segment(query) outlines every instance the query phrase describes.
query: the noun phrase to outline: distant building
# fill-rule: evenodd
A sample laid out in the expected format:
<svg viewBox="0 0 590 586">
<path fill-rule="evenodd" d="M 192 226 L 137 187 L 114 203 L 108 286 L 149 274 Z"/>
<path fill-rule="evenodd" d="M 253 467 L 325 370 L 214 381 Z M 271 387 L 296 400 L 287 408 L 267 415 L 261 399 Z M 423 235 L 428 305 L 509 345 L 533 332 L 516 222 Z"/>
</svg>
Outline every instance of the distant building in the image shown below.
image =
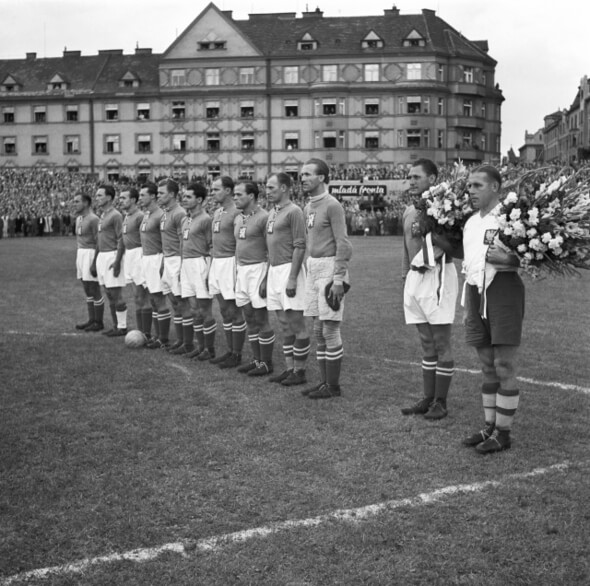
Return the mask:
<svg viewBox="0 0 590 586">
<path fill-rule="evenodd" d="M 503 95 L 495 79 L 496 61 L 489 56 L 487 41 L 470 41 L 430 10 L 403 16 L 394 6 L 381 16 L 325 17 L 319 9 L 297 18 L 295 13 L 251 14 L 247 20 L 236 20 L 210 3 L 161 56 L 140 48 L 128 56 L 120 50 L 103 50 L 93 57 L 65 50 L 62 57 L 39 59 L 31 52 L 22 60 L 0 60 L 0 167 L 59 167 L 113 177 L 121 175 L 216 175 L 220 173 L 260 178 L 276 168 L 296 174 L 301 164 L 312 156 L 320 156 L 336 166 L 404 166 L 424 155 L 442 164 L 461 158 L 464 162 L 499 161 Z"/>
<path fill-rule="evenodd" d="M 543 127 L 534 133 L 529 133 L 525 130 L 525 140 L 524 145 L 519 148 L 519 159 L 520 163 L 539 163 L 543 161 L 544 145 L 544 140 Z"/>
</svg>

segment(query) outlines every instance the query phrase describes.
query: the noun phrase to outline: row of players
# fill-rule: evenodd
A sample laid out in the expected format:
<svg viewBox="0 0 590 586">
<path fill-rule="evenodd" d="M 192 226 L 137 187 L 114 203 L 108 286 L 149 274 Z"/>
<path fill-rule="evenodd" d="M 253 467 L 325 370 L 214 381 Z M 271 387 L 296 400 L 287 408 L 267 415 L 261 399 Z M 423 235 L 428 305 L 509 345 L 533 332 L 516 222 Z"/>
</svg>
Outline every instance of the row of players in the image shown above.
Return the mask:
<svg viewBox="0 0 590 586">
<path fill-rule="evenodd" d="M 312 159 L 301 168 L 301 186 L 310 199 L 303 211 L 290 200 L 291 179 L 286 173 L 273 173 L 266 182 L 266 196 L 272 208 L 269 213 L 258 205 L 258 185 L 248 181 L 236 183 L 227 175 L 214 180 L 209 192 L 202 183 L 190 183 L 181 195 L 179 185 L 170 179 L 122 191 L 118 198 L 123 215 L 114 207 L 115 189 L 108 185 L 99 186 L 95 197 L 101 216 L 94 215 L 89 195 L 76 194 L 77 273 L 86 294 L 88 321 L 75 327 L 88 333 L 103 330 L 104 300 L 100 288 L 104 286 L 114 326 L 103 334 L 112 338 L 127 334 L 127 308 L 123 294 L 126 283 L 133 283 L 137 326 L 148 338 L 147 349 L 162 349 L 200 361 L 209 361 L 223 369 L 234 368 L 249 376 L 272 375 L 268 380 L 287 386 L 305 384 L 310 341 L 304 316 L 312 316 L 320 378 L 319 382 L 301 393 L 315 400 L 340 396 L 340 374 L 343 352 L 340 325 L 343 317 L 344 295 L 349 286 L 348 265 L 352 252 L 341 204 L 328 193 L 329 170 L 324 160 Z M 276 336 L 269 323 L 269 311 L 274 311 L 282 328 L 285 369 L 273 375 L 273 349 Z M 212 312 L 212 299 L 218 300 L 227 347 L 224 354 L 216 355 L 215 340 L 217 325 Z M 242 351 L 247 337 L 251 348 L 252 360 L 242 364 Z M 212 217 L 203 209 L 208 196 L 218 205 Z M 177 340 L 170 344 L 169 333 L 173 322 Z"/>
</svg>

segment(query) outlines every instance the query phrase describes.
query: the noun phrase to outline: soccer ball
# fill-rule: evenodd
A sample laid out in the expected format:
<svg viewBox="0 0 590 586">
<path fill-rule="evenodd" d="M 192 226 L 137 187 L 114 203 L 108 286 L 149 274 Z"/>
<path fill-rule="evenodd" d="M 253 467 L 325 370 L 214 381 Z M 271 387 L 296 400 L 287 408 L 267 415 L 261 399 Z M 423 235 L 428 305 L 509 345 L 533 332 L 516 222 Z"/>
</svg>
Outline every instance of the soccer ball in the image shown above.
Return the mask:
<svg viewBox="0 0 590 586">
<path fill-rule="evenodd" d="M 127 347 L 132 348 L 140 348 L 144 346 L 147 341 L 146 337 L 142 331 L 138 330 L 131 330 L 126 334 L 125 339 L 125 343 Z"/>
</svg>

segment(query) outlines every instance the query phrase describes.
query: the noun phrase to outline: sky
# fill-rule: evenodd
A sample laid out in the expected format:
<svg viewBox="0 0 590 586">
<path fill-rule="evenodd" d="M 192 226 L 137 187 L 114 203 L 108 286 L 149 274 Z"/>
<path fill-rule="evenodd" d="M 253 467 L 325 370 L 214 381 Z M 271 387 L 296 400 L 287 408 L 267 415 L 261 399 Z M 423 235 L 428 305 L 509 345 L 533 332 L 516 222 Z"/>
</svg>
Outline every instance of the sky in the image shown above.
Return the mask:
<svg viewBox="0 0 590 586">
<path fill-rule="evenodd" d="M 311 11 L 318 7 L 328 16 L 378 15 L 395 4 L 402 14 L 417 14 L 424 8 L 431 9 L 470 40 L 489 40 L 489 54 L 497 61 L 496 78 L 505 96 L 502 114 L 502 152 L 506 153 L 511 146 L 516 150 L 523 145 L 525 131 L 534 132 L 543 126 L 543 116 L 570 106 L 582 77 L 590 74 L 590 52 L 586 46 L 590 16 L 590 3 L 582 0 L 562 0 L 558 2 L 543 0 L 383 0 L 314 0 L 273 0 L 217 0 L 216 5 L 223 10 L 233 10 L 233 19 L 246 19 L 249 13 Z M 123 49 L 125 53 L 132 53 L 136 46 L 150 47 L 157 53 L 162 53 L 210 2 L 200 0 L 0 0 L 0 59 L 23 58 L 26 52 L 36 52 L 39 57 L 60 57 L 63 50 L 81 50 L 83 55 L 96 54 L 99 49 Z"/>
</svg>

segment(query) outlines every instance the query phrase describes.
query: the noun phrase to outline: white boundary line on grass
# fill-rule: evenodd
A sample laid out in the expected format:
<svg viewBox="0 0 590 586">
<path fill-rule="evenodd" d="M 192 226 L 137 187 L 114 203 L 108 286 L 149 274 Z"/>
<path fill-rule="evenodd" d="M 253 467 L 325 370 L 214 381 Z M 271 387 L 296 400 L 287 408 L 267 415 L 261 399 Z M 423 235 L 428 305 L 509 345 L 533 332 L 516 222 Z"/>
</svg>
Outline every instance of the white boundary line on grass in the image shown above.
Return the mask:
<svg viewBox="0 0 590 586">
<path fill-rule="evenodd" d="M 352 509 L 341 509 L 311 518 L 283 521 L 259 527 L 198 540 L 192 543 L 174 542 L 151 548 L 138 549 L 125 552 L 83 559 L 72 563 L 38 569 L 24 572 L 0 579 L 0 585 L 5 586 L 26 580 L 46 578 L 57 575 L 78 574 L 98 565 L 121 561 L 144 562 L 152 560 L 167 552 L 171 552 L 189 556 L 193 551 L 214 552 L 234 543 L 244 542 L 254 538 L 263 538 L 279 532 L 300 528 L 312 528 L 331 521 L 357 523 L 368 518 L 403 507 L 415 507 L 436 502 L 448 496 L 480 492 L 488 488 L 497 488 L 512 480 L 522 480 L 555 472 L 563 472 L 571 466 L 568 460 L 560 463 L 526 472 L 508 475 L 500 480 L 490 480 L 466 484 L 452 485 L 415 496 Z"/>
<path fill-rule="evenodd" d="M 15 335 L 28 336 L 43 337 L 47 336 L 66 337 L 70 337 L 85 336 L 88 334 L 84 332 L 34 332 L 24 331 L 9 330 L 5 331 L 0 331 L 0 335 Z"/>
</svg>

